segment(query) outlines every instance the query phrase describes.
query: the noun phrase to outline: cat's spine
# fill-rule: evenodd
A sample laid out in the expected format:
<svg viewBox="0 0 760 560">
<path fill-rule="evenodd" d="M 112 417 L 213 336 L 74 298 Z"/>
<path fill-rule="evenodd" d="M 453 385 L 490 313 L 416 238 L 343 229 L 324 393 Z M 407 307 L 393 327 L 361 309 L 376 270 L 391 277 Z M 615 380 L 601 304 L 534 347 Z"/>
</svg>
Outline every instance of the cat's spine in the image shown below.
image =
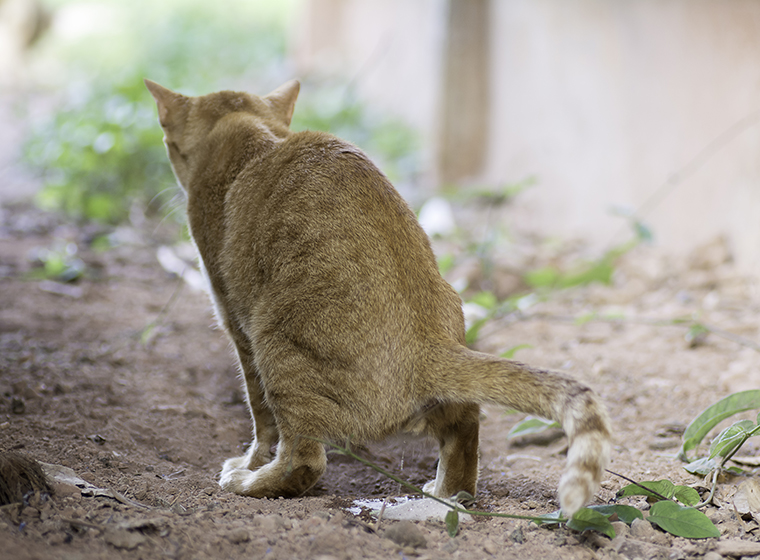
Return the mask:
<svg viewBox="0 0 760 560">
<path fill-rule="evenodd" d="M 475 402 L 481 404 L 496 404 L 559 422 L 568 436 L 569 444 L 566 469 L 559 483 L 560 503 L 565 514 L 570 516 L 589 501 L 598 487 L 609 459 L 611 444 L 611 429 L 606 410 L 592 390 L 583 384 L 563 374 L 531 367 L 521 363 L 476 352 L 463 347 L 443 350 L 434 358 L 435 382 L 429 389 L 437 398 L 452 402 Z"/>
</svg>

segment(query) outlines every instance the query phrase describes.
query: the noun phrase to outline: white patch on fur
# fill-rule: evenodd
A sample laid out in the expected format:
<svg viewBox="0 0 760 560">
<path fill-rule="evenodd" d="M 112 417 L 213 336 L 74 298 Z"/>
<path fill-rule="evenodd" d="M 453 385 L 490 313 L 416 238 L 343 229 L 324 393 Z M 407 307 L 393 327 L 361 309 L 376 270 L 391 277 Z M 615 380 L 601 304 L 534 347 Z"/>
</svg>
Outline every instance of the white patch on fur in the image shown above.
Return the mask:
<svg viewBox="0 0 760 560">
<path fill-rule="evenodd" d="M 602 473 L 608 462 L 610 453 L 610 442 L 598 432 L 578 434 L 574 439 L 568 453 L 566 471 L 560 481 L 559 488 L 560 504 L 565 515 L 569 517 L 591 500 L 601 481 Z M 586 470 L 585 466 L 590 464 L 596 467 L 593 471 Z"/>
</svg>

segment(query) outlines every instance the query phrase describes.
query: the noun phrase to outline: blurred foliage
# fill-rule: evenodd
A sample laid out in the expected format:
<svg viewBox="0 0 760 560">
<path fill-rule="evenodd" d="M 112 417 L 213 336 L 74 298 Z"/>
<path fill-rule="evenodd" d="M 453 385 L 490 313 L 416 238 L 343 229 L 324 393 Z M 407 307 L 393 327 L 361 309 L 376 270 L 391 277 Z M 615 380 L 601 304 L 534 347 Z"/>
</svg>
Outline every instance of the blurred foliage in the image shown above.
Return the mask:
<svg viewBox="0 0 760 560">
<path fill-rule="evenodd" d="M 382 170 L 393 182 L 408 180 L 418 172 L 418 140 L 416 134 L 404 123 L 387 117 L 358 102 L 352 94 L 352 90 L 343 84 L 322 84 L 316 89 L 307 82 L 303 88 L 291 125 L 292 130 L 315 130 L 328 131 L 355 144 L 367 152 L 375 159 Z"/>
<path fill-rule="evenodd" d="M 235 89 L 263 93 L 290 78 L 286 57 L 286 27 L 297 1 L 231 0 L 210 3 L 199 0 L 166 0 L 160 3 L 138 0 L 127 3 L 114 0 L 84 3 L 60 0 L 50 3 L 64 28 L 67 23 L 78 32 L 60 35 L 52 32 L 40 46 L 37 56 L 56 61 L 60 83 L 50 85 L 57 90 L 58 109 L 50 119 L 37 124 L 25 150 L 26 160 L 43 173 L 45 185 L 37 200 L 46 209 L 61 210 L 78 219 L 91 219 L 109 223 L 124 221 L 135 207 L 143 211 L 166 214 L 166 203 L 178 192 L 164 149 L 161 130 L 157 122 L 154 102 L 141 81 L 145 76 L 190 96 L 222 89 Z M 340 93 L 338 86 L 309 91 L 297 108 L 293 129 L 326 129 L 355 143 L 379 158 L 393 179 L 414 172 L 414 137 L 405 126 L 376 117 L 344 93 Z"/>
</svg>

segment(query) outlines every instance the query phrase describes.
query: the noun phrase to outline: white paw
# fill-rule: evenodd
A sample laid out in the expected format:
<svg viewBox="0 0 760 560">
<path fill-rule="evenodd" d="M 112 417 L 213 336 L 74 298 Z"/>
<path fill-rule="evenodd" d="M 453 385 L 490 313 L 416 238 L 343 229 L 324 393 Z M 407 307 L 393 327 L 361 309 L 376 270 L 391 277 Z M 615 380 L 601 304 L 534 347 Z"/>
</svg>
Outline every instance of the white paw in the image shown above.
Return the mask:
<svg viewBox="0 0 760 560">
<path fill-rule="evenodd" d="M 248 468 L 248 463 L 250 459 L 247 454 L 244 455 L 228 459 L 223 463 L 222 472 L 222 476 L 224 476 L 225 472 L 244 468 Z"/>
<path fill-rule="evenodd" d="M 435 495 L 436 480 L 434 478 L 434 480 L 427 482 L 422 488 L 423 492 L 427 493 L 428 494 Z"/>
<path fill-rule="evenodd" d="M 219 483 L 222 488 L 227 491 L 242 495 L 246 495 L 256 477 L 256 472 L 246 469 L 237 469 L 227 468 L 228 464 L 235 459 L 231 459 L 225 462 Z"/>
</svg>

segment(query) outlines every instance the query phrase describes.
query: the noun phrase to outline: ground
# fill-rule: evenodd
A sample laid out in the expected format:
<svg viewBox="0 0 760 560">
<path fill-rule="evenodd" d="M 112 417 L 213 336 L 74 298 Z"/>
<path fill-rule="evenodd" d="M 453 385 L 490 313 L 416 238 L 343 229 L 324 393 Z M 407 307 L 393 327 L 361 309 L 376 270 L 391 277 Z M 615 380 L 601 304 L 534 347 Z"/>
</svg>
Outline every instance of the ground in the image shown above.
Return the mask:
<svg viewBox="0 0 760 560">
<path fill-rule="evenodd" d="M 412 558 L 683 558 L 760 555 L 756 521 L 736 515 L 730 496 L 753 472 L 721 483 L 715 506 L 705 510 L 722 532 L 722 538 L 690 542 L 638 523 L 630 532 L 616 523 L 620 536 L 614 541 L 595 533 L 578 534 L 568 529 L 539 528 L 524 520 L 484 518 L 463 525 L 457 538 L 449 538 L 442 521 L 375 522 L 366 510 L 357 516 L 347 510 L 353 500 L 404 495 L 401 486 L 346 456 L 330 455 L 328 470 L 316 487 L 302 498 L 269 500 L 240 497 L 221 491 L 216 481 L 223 460 L 241 453 L 249 441 L 250 423 L 232 354 L 223 333 L 214 328 L 208 298 L 162 268 L 156 256 L 159 247 L 175 239 L 165 226 L 152 223 L 119 228 L 111 237 L 115 248 L 99 253 L 88 246 L 103 231 L 93 226 L 76 227 L 25 204 L 5 207 L 0 215 L 0 451 L 15 450 L 49 464 L 66 466 L 103 492 L 84 492 L 72 485 L 58 484 L 52 498 L 30 497 L 24 504 L 4 506 L 0 512 L 0 543 L 7 558 Z M 664 478 L 701 488 L 704 482 L 686 472 L 675 456 L 684 427 L 704 408 L 733 392 L 760 386 L 760 354 L 748 341 L 758 341 L 759 285 L 734 271 L 727 248 L 718 240 L 686 259 L 665 258 L 646 246 L 630 252 L 618 263 L 612 285 L 593 285 L 560 291 L 484 326 L 475 346 L 494 354 L 525 343 L 516 355 L 521 361 L 565 371 L 592 386 L 607 404 L 616 432 L 610 470 L 640 481 Z M 566 439 L 557 433 L 510 442 L 505 435 L 523 416 L 489 407 L 482 423 L 478 510 L 531 515 L 557 510 L 556 488 L 565 461 Z M 401 435 L 388 441 L 358 448 L 358 453 L 416 485 L 435 476 L 435 449 L 431 442 Z M 75 283 L 62 284 L 30 278 L 40 248 L 63 247 L 74 242 L 87 273 Z M 672 320 L 688 316 L 727 332 L 732 338 L 712 334 L 689 343 L 685 326 Z M 593 503 L 608 503 L 626 482 L 608 473 Z M 495 282 L 504 290 L 521 289 L 512 269 L 496 262 Z M 451 275 L 477 275 L 477 266 L 464 259 Z M 528 243 L 522 246 L 523 265 L 535 259 Z M 751 439 L 743 455 L 758 455 Z M 536 242 L 536 256 L 548 250 Z M 646 508 L 644 501 L 625 502 Z"/>
</svg>

